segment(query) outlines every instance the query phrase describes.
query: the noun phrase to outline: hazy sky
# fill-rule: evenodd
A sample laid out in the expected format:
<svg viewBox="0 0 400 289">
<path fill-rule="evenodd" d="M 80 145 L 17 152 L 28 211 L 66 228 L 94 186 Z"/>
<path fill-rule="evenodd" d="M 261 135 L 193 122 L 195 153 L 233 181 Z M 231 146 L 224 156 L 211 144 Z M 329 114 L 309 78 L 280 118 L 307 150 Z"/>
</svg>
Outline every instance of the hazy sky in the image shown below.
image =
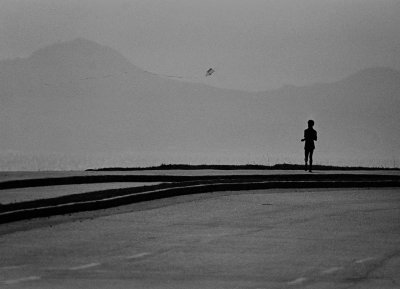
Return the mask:
<svg viewBox="0 0 400 289">
<path fill-rule="evenodd" d="M 158 73 L 183 76 L 189 80 L 206 81 L 210 84 L 225 87 L 253 90 L 262 90 L 288 84 L 299 85 L 321 81 L 329 81 L 344 77 L 361 69 L 373 66 L 385 66 L 400 69 L 400 0 L 165 0 L 0 0 L 0 59 L 27 56 L 35 50 L 51 43 L 83 37 L 115 48 L 137 65 L 147 70 Z M 218 72 L 205 80 L 204 73 L 211 66 Z"/>
</svg>

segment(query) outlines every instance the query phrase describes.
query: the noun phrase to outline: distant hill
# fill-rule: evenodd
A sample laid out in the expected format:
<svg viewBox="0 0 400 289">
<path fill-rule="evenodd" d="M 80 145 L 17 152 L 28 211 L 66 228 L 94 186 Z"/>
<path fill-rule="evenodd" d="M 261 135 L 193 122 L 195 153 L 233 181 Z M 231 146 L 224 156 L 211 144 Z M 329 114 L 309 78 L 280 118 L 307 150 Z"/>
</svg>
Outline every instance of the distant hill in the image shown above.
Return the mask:
<svg viewBox="0 0 400 289">
<path fill-rule="evenodd" d="M 400 98 L 400 72 L 386 68 L 371 68 L 333 83 L 317 84 L 304 87 L 286 86 L 278 90 L 256 93 L 210 87 L 203 84 L 174 80 L 149 73 L 135 66 L 115 50 L 84 39 L 77 39 L 73 41 L 59 43 L 40 49 L 28 58 L 0 61 L 0 119 L 1 123 L 0 152 L 59 153 L 68 158 L 69 154 L 97 154 L 104 158 L 110 153 L 132 153 L 143 156 L 156 154 L 160 162 L 173 162 L 169 158 L 179 156 L 180 162 L 189 162 L 197 158 L 199 163 L 209 160 L 226 162 L 225 155 L 232 160 L 258 159 L 257 163 L 292 161 L 298 163 L 302 161 L 302 133 L 309 118 L 314 118 L 319 136 L 315 158 L 326 164 L 357 165 L 351 161 L 395 160 L 400 156 Z"/>
</svg>

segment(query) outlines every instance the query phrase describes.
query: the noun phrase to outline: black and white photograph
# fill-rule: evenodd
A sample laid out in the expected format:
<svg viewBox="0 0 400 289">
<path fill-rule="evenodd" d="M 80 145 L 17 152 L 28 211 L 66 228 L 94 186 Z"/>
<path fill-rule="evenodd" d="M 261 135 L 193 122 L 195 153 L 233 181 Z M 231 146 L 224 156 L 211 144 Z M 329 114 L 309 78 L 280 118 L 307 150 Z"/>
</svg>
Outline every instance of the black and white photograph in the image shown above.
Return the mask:
<svg viewBox="0 0 400 289">
<path fill-rule="evenodd" d="M 72 289 L 76 288 L 117 289 L 281 289 L 389 289 L 400 288 L 400 0 L 0 0 L 0 288 Z"/>
</svg>

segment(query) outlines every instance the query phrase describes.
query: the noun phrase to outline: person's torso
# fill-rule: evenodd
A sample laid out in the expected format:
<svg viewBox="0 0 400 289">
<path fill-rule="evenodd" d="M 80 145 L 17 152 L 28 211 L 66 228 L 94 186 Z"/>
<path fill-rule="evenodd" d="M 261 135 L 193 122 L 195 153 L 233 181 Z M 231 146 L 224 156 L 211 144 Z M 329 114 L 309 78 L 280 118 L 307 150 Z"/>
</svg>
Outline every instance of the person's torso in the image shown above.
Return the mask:
<svg viewBox="0 0 400 289">
<path fill-rule="evenodd" d="M 314 130 L 315 129 L 309 128 L 304 131 L 305 141 L 305 147 L 310 148 L 314 148 L 314 141 L 316 138 L 316 131 Z"/>
</svg>

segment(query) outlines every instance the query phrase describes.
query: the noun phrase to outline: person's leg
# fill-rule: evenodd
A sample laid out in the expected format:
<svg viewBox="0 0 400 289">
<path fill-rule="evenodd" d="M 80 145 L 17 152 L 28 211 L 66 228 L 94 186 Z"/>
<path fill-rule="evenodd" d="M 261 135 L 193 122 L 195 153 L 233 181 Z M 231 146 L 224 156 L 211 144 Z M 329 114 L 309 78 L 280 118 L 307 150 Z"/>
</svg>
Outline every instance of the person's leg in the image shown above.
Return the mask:
<svg viewBox="0 0 400 289">
<path fill-rule="evenodd" d="M 309 152 L 309 150 L 305 149 L 305 171 L 307 171 L 307 167 Z"/>
<path fill-rule="evenodd" d="M 309 172 L 312 172 L 313 156 L 313 150 L 310 150 L 309 153 Z"/>
</svg>

